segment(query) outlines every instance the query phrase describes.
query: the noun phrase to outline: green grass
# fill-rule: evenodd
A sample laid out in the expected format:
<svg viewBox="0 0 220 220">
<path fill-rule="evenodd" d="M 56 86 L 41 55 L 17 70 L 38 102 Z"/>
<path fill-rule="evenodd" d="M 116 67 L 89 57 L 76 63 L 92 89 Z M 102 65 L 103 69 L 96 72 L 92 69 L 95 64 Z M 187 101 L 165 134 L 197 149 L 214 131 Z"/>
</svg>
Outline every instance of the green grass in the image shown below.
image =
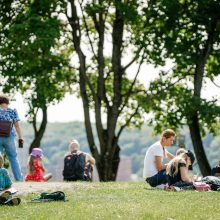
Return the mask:
<svg viewBox="0 0 220 220">
<path fill-rule="evenodd" d="M 198 192 L 194 191 L 174 192 L 169 192 L 161 190 L 151 189 L 146 183 L 101 183 L 95 182 L 97 183 L 72 183 L 71 185 L 72 189 L 63 189 L 67 196 L 68 202 L 30 203 L 30 200 L 38 194 L 21 195 L 22 203 L 16 207 L 0 206 L 0 213 L 1 219 L 45 219 L 59 220 L 72 219 L 77 219 L 81 220 L 88 219 L 145 219 L 153 220 L 155 219 L 170 220 L 203 220 L 220 220 L 220 192 Z"/>
</svg>

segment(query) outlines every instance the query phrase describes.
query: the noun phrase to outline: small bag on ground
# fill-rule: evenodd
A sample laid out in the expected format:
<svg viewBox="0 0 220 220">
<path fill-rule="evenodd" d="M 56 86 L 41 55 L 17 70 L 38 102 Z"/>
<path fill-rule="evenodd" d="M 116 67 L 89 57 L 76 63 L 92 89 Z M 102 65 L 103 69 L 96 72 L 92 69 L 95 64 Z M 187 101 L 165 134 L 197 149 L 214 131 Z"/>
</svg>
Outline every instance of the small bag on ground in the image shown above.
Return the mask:
<svg viewBox="0 0 220 220">
<path fill-rule="evenodd" d="M 200 192 L 208 191 L 212 190 L 211 189 L 210 185 L 204 182 L 193 182 L 193 184 L 196 190 Z"/>
</svg>

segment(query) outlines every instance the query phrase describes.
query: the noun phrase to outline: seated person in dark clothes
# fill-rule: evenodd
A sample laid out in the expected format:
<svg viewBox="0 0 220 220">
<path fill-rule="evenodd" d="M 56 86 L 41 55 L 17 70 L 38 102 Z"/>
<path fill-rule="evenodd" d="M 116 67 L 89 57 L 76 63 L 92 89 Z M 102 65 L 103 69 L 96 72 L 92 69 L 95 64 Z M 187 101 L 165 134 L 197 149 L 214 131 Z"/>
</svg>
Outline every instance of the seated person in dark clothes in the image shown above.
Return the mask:
<svg viewBox="0 0 220 220">
<path fill-rule="evenodd" d="M 213 176 L 220 177 L 220 162 L 219 165 L 216 166 L 212 168 L 211 172 L 211 176 Z"/>
<path fill-rule="evenodd" d="M 93 167 L 95 164 L 95 160 L 90 154 L 80 151 L 80 145 L 77 140 L 72 140 L 69 145 L 69 151 L 66 155 L 64 159 L 64 167 L 63 174 L 64 180 L 69 181 L 75 181 L 79 180 L 86 181 L 92 181 L 93 179 Z"/>
<path fill-rule="evenodd" d="M 169 186 L 176 186 L 182 188 L 190 186 L 193 186 L 193 180 L 189 175 L 189 170 L 192 170 L 192 164 L 194 163 L 195 159 L 195 158 L 192 152 L 190 151 L 186 151 L 188 152 L 182 153 L 180 154 L 171 160 L 167 165 L 166 171 L 167 177 L 168 182 Z"/>
</svg>

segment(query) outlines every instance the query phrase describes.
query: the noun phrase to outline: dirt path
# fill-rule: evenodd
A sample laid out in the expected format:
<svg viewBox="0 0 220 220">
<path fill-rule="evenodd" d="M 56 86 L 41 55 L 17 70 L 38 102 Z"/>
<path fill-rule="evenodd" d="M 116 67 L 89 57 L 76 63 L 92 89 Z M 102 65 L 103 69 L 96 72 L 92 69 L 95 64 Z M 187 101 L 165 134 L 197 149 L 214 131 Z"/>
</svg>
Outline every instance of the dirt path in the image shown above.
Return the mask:
<svg viewBox="0 0 220 220">
<path fill-rule="evenodd" d="M 36 193 L 42 192 L 61 191 L 66 189 L 77 188 L 77 185 L 79 184 L 75 183 L 76 184 L 69 182 L 71 183 L 61 182 L 15 182 L 14 184 L 13 182 L 13 187 L 18 190 L 17 194 L 21 194 Z"/>
</svg>

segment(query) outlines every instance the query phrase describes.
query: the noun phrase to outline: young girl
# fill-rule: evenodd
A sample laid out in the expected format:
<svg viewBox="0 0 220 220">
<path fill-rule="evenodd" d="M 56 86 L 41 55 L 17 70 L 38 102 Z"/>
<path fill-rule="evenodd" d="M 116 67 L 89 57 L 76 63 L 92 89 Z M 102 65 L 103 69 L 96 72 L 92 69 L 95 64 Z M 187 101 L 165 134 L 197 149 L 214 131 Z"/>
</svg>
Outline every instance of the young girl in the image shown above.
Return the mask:
<svg viewBox="0 0 220 220">
<path fill-rule="evenodd" d="M 42 161 L 43 153 L 41 149 L 39 148 L 33 148 L 31 153 L 29 157 L 27 168 L 28 168 L 28 173 L 25 178 L 25 181 L 34 181 L 38 182 L 47 181 L 52 177 L 52 174 L 50 174 L 44 175 L 45 171 Z"/>
<path fill-rule="evenodd" d="M 2 155 L 0 153 L 0 189 L 1 191 L 6 189 L 7 188 L 11 187 L 12 183 L 12 182 L 9 175 L 7 170 L 4 168 L 3 167 L 4 163 L 4 159 Z"/>
</svg>

